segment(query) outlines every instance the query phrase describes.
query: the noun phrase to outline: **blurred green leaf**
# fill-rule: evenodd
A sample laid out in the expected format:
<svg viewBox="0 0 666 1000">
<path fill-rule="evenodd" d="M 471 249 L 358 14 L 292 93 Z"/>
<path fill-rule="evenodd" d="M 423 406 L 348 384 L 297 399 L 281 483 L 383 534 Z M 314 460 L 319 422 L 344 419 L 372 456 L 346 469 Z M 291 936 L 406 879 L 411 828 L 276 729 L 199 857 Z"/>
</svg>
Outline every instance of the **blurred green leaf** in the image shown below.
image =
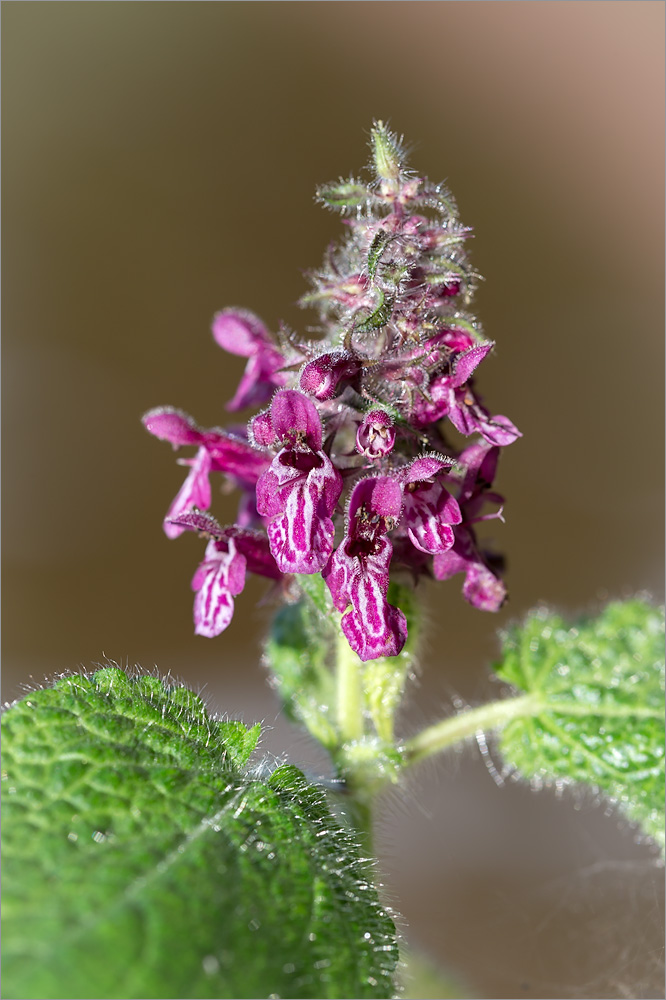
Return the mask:
<svg viewBox="0 0 666 1000">
<path fill-rule="evenodd" d="M 598 618 L 583 619 L 573 627 L 546 609 L 533 612 L 522 626 L 514 628 L 504 635 L 503 659 L 495 669 L 500 678 L 536 697 L 536 708 L 530 715 L 509 721 L 500 734 L 500 749 L 508 763 L 525 777 L 553 782 L 575 782 L 593 785 L 622 808 L 628 817 L 640 823 L 648 834 L 664 845 L 664 611 L 638 599 L 610 604 Z"/>
<path fill-rule="evenodd" d="M 327 590 L 319 574 L 298 576 L 303 596 L 297 603 L 284 605 L 276 613 L 265 645 L 264 662 L 271 672 L 271 682 L 280 696 L 287 718 L 304 724 L 313 737 L 330 750 L 337 746 L 338 740 L 334 717 L 335 701 L 335 680 L 328 663 L 335 648 L 337 616 L 327 597 Z"/>
<path fill-rule="evenodd" d="M 366 185 L 353 178 L 346 180 L 341 180 L 336 183 L 320 186 L 317 190 L 317 196 L 319 200 L 331 208 L 340 210 L 344 212 L 361 206 L 371 197 L 371 193 Z"/>
<path fill-rule="evenodd" d="M 464 1000 L 464 998 L 472 998 L 471 992 L 465 987 L 454 976 L 438 967 L 431 959 L 416 951 L 409 949 L 401 957 L 401 980 L 404 985 L 403 1000 Z"/>
<path fill-rule="evenodd" d="M 4 714 L 3 806 L 4 816 L 3 997 L 221 998 L 234 997 L 390 997 L 397 950 L 392 922 L 380 906 L 352 838 L 333 821 L 324 798 L 297 769 L 286 765 L 265 773 L 242 770 L 257 741 L 258 729 L 212 719 L 196 694 L 150 677 L 129 678 L 116 667 L 66 678 L 13 704 Z"/>
</svg>

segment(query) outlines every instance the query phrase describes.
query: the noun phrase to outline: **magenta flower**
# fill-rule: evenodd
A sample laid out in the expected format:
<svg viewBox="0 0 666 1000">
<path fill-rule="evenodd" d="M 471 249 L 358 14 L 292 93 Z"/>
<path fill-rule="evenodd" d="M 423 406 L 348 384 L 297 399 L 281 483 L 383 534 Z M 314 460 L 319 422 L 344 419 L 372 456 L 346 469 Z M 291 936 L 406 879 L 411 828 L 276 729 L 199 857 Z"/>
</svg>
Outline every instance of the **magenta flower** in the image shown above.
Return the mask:
<svg viewBox="0 0 666 1000">
<path fill-rule="evenodd" d="M 461 482 L 460 500 L 463 516 L 463 522 L 456 527 L 454 545 L 448 550 L 434 556 L 433 571 L 437 580 L 446 580 L 459 573 L 464 573 L 463 595 L 468 602 L 481 610 L 498 611 L 506 597 L 506 588 L 501 580 L 490 567 L 488 558 L 480 551 L 473 526 L 475 522 L 501 517 L 503 498 L 495 493 L 488 492 L 495 475 L 500 447 L 479 443 L 472 445 L 460 455 L 460 464 L 464 470 Z M 494 513 L 481 515 L 480 510 L 486 502 L 498 503 L 499 509 Z"/>
<path fill-rule="evenodd" d="M 468 383 L 477 367 L 494 346 L 492 342 L 485 342 L 468 348 L 455 356 L 451 374 L 437 375 L 428 386 L 428 399 L 416 399 L 415 416 L 418 425 L 423 426 L 447 416 L 459 432 L 468 436 L 478 431 L 490 444 L 506 446 L 522 435 L 509 419 L 502 415 L 491 416 Z"/>
<path fill-rule="evenodd" d="M 356 447 L 358 452 L 372 459 L 382 458 L 392 451 L 395 441 L 395 430 L 392 417 L 383 410 L 375 409 L 367 413 L 359 426 L 356 436 Z"/>
<path fill-rule="evenodd" d="M 222 472 L 237 485 L 254 490 L 257 480 L 268 464 L 266 457 L 252 448 L 246 441 L 223 430 L 201 430 L 191 417 L 181 411 L 171 407 L 161 407 L 149 411 L 143 418 L 144 425 L 149 432 L 160 439 L 169 441 L 175 449 L 185 445 L 199 445 L 195 458 L 180 459 L 179 464 L 190 466 L 190 472 L 171 505 L 164 520 L 164 530 L 168 537 L 175 538 L 185 530 L 174 521 L 179 515 L 192 509 L 207 510 L 211 503 L 211 490 L 209 478 L 211 471 Z"/>
<path fill-rule="evenodd" d="M 208 543 L 204 560 L 200 565 L 194 575 L 191 586 L 196 593 L 194 607 L 195 634 L 213 638 L 226 629 L 230 623 L 234 612 L 234 598 L 245 588 L 246 560 L 237 550 L 233 539 L 228 540 L 224 548 L 212 538 Z"/>
<path fill-rule="evenodd" d="M 352 649 L 365 661 L 382 656 L 395 656 L 401 651 L 407 636 L 407 625 L 404 613 L 387 602 L 392 545 L 387 535 L 401 517 L 402 491 L 398 482 L 390 476 L 362 479 L 353 490 L 347 514 L 344 540 L 332 556 L 322 574 L 330 590 L 335 607 L 343 613 L 341 627 Z"/>
<path fill-rule="evenodd" d="M 287 380 L 287 376 L 279 371 L 285 364 L 284 358 L 274 345 L 268 332 L 260 319 L 250 312 L 242 309 L 227 309 L 215 314 L 212 329 L 214 338 L 219 345 L 230 353 L 248 358 L 248 362 L 235 395 L 227 404 L 227 410 L 235 411 L 251 405 L 260 405 L 270 399 L 275 388 L 283 386 Z"/>
<path fill-rule="evenodd" d="M 358 359 L 348 351 L 337 351 L 321 355 L 304 366 L 300 376 L 300 388 L 321 401 L 331 399 L 337 394 L 342 383 L 352 381 L 359 373 L 361 365 Z"/>
<path fill-rule="evenodd" d="M 408 534 L 414 546 L 424 552 L 433 554 L 446 552 L 454 543 L 454 533 L 451 526 L 461 524 L 462 517 L 458 503 L 447 490 L 438 478 L 444 471 L 450 469 L 452 463 L 436 456 L 427 456 L 417 459 L 409 466 L 403 476 L 404 490 L 404 516 Z"/>
<path fill-rule="evenodd" d="M 245 584 L 246 570 L 273 579 L 279 579 L 281 575 L 270 552 L 266 536 L 254 531 L 243 530 L 236 527 L 222 528 L 213 516 L 199 511 L 192 511 L 174 519 L 174 523 L 181 531 L 187 529 L 192 530 L 209 539 L 204 559 L 197 569 L 192 580 L 192 588 L 196 593 L 194 604 L 195 634 L 212 637 L 224 631 L 230 623 L 234 612 L 234 597 L 241 593 Z"/>
<path fill-rule="evenodd" d="M 271 519 L 267 529 L 271 550 L 281 572 L 311 574 L 320 571 L 327 562 L 333 547 L 334 525 L 331 517 L 342 490 L 342 477 L 322 448 L 322 429 L 320 417 L 313 402 L 300 392 L 293 390 L 282 390 L 275 395 L 270 412 L 274 432 L 282 447 L 257 483 L 257 510 L 263 516 Z"/>
</svg>

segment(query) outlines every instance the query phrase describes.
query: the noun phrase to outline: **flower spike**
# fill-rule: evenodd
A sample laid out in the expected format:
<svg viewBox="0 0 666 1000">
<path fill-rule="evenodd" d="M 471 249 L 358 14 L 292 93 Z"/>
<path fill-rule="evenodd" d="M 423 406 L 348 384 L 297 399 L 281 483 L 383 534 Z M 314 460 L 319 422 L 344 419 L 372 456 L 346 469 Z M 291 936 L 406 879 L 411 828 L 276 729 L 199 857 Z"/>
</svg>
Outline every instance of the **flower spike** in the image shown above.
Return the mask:
<svg viewBox="0 0 666 1000">
<path fill-rule="evenodd" d="M 200 428 L 190 416 L 169 406 L 150 411 L 143 420 L 150 434 L 193 452 L 181 461 L 188 473 L 166 516 L 163 529 L 171 539 L 189 529 L 207 538 L 206 554 L 195 576 L 195 620 L 199 634 L 215 635 L 228 625 L 247 571 L 277 581 L 288 574 L 322 574 L 348 643 L 363 661 L 398 655 L 407 638 L 408 622 L 402 610 L 388 602 L 389 585 L 397 573 L 446 580 L 461 573 L 464 597 L 479 609 L 497 611 L 507 594 L 498 572 L 499 560 L 483 552 L 475 535 L 478 522 L 502 516 L 504 498 L 491 490 L 500 450 L 522 435 L 507 416 L 491 414 L 476 391 L 477 375 L 495 347 L 468 311 L 477 278 L 466 253 L 470 230 L 459 222 L 456 204 L 444 187 L 408 170 L 404 143 L 380 120 L 371 130 L 371 175 L 366 181 L 355 177 L 319 188 L 319 200 L 346 216 L 344 238 L 326 253 L 321 269 L 309 273 L 310 289 L 299 304 L 317 310 L 316 339 L 309 340 L 283 327 L 274 336 L 254 313 L 233 307 L 215 314 L 212 330 L 217 345 L 248 362 L 228 409 L 255 408 L 245 431 Z M 219 474 L 241 492 L 236 524 L 222 528 L 207 511 L 215 501 L 210 482 Z"/>
</svg>

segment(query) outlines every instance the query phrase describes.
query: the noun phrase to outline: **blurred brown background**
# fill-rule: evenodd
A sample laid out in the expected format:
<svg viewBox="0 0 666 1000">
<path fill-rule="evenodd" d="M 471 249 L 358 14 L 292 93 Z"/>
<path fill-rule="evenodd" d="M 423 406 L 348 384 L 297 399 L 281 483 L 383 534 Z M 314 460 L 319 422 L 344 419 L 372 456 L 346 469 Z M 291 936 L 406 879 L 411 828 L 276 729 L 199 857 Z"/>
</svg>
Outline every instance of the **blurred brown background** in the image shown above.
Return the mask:
<svg viewBox="0 0 666 1000">
<path fill-rule="evenodd" d="M 4 700 L 20 697 L 25 683 L 107 658 L 173 673 L 206 693 L 214 709 L 265 721 L 264 748 L 322 774 L 327 766 L 318 751 L 285 722 L 257 662 L 268 610 L 255 605 L 264 588 L 256 580 L 239 599 L 232 628 L 215 642 L 192 636 L 190 580 L 201 546 L 191 535 L 169 543 L 160 521 L 183 476 L 169 448 L 146 435 L 138 419 L 147 408 L 168 402 L 192 413 L 204 425 L 220 424 L 244 362 L 223 355 L 208 332 L 213 312 L 227 305 L 245 305 L 275 329 L 280 317 L 295 325 L 310 321 L 293 304 L 305 287 L 301 271 L 317 264 L 340 223 L 311 201 L 315 184 L 361 168 L 372 117 L 385 118 L 414 145 L 412 164 L 435 179 L 448 178 L 465 222 L 476 230 L 472 261 L 485 276 L 475 308 L 498 351 L 481 373 L 481 388 L 492 410 L 509 414 L 525 437 L 504 452 L 498 486 L 507 495 L 506 520 L 492 535 L 509 557 L 510 604 L 497 616 L 484 616 L 463 603 L 458 580 L 427 590 L 431 621 L 420 683 L 401 727 L 405 733 L 450 711 L 454 697 L 473 703 L 487 694 L 486 667 L 497 651 L 496 628 L 542 599 L 571 614 L 643 589 L 662 599 L 662 490 L 664 4 L 660 2 L 396 2 L 5 2 L 3 6 L 4 492 Z M 479 749 L 424 767 L 402 800 L 387 801 L 380 827 L 381 866 L 411 941 L 483 997 L 661 997 L 662 881 L 648 846 L 597 802 L 495 784 Z"/>
</svg>

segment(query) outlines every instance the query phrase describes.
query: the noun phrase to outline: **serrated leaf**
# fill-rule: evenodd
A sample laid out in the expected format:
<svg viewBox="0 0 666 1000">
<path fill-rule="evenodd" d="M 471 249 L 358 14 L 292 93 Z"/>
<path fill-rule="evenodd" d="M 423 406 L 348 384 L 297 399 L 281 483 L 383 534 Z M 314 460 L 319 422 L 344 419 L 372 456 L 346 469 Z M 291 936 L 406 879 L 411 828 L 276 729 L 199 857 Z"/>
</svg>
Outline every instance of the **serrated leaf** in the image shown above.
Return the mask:
<svg viewBox="0 0 666 1000">
<path fill-rule="evenodd" d="M 3 806 L 3 996 L 15 998 L 326 997 L 389 997 L 397 955 L 393 924 L 379 903 L 351 837 L 333 821 L 323 796 L 295 767 L 283 766 L 265 775 L 242 770 L 259 730 L 211 719 L 198 696 L 152 677 L 131 678 L 110 667 L 91 676 L 71 676 L 14 704 L 4 715 Z"/>
<path fill-rule="evenodd" d="M 664 845 L 664 612 L 640 600 L 611 603 L 598 618 L 584 619 L 571 628 L 560 617 L 543 609 L 530 615 L 522 627 L 512 629 L 504 638 L 504 656 L 496 671 L 499 677 L 535 697 L 536 709 L 528 716 L 511 720 L 501 732 L 500 747 L 506 761 L 527 778 L 590 784 L 621 806 L 629 818 L 640 823 L 649 835 Z"/>
</svg>

